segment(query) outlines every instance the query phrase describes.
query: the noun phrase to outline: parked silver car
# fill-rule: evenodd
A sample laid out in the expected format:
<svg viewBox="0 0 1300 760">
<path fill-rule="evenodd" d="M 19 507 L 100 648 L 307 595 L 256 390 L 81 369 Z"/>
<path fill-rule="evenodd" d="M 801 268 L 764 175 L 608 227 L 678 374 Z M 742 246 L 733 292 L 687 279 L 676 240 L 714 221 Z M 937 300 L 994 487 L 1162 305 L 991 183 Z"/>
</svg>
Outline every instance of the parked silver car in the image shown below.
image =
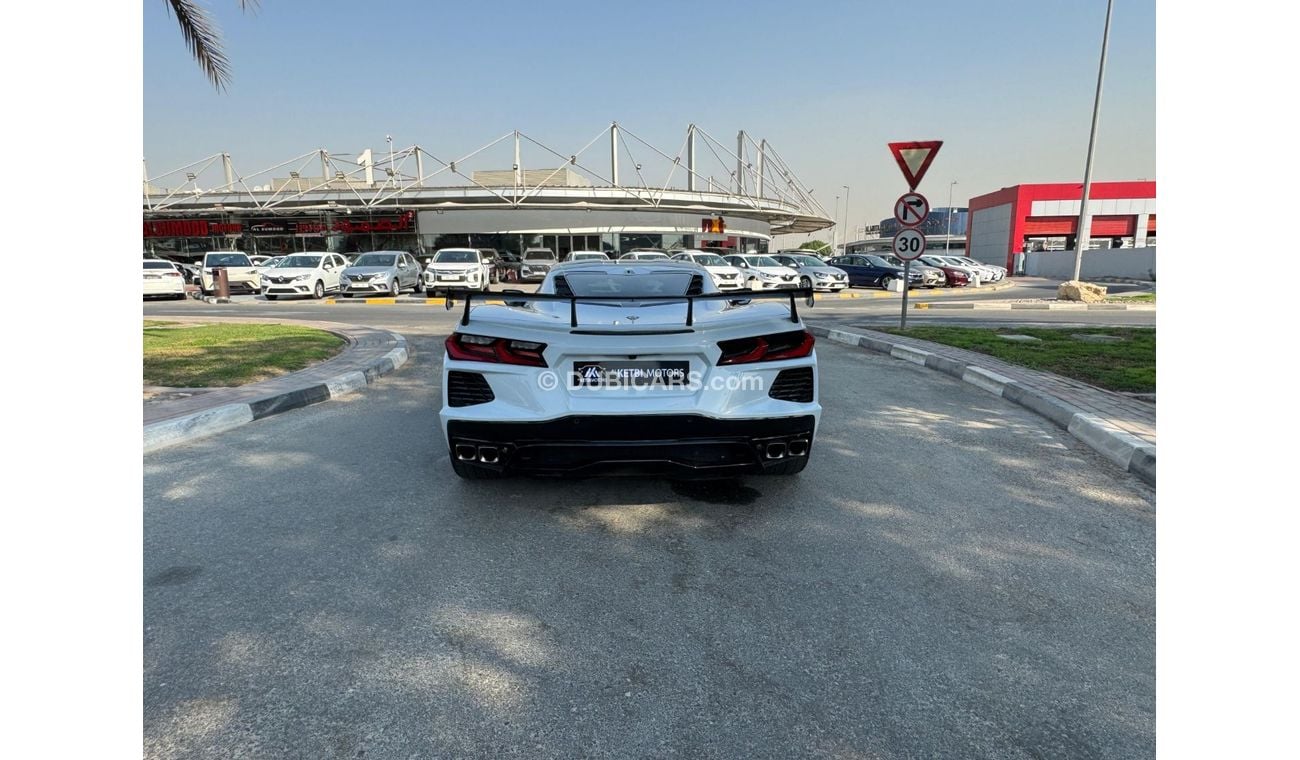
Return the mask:
<svg viewBox="0 0 1300 760">
<path fill-rule="evenodd" d="M 834 292 L 846 289 L 848 285 L 847 274 L 841 269 L 828 265 L 820 259 L 810 254 L 778 253 L 770 257 L 796 270 L 800 276 L 799 287 L 810 287 L 816 290 L 826 290 Z"/>
<path fill-rule="evenodd" d="M 922 285 L 927 288 L 944 287 L 947 283 L 947 276 L 941 268 L 924 263 L 919 258 L 911 261 L 911 271 L 920 271 L 923 277 Z M 881 257 L 890 263 L 903 268 L 906 262 L 894 255 L 881 253 Z"/>
<path fill-rule="evenodd" d="M 340 291 L 345 298 L 358 294 L 397 296 L 403 290 L 410 288 L 414 293 L 421 288 L 421 268 L 419 262 L 409 253 L 397 251 L 376 251 L 361 254 L 343 271 L 340 283 Z"/>
</svg>

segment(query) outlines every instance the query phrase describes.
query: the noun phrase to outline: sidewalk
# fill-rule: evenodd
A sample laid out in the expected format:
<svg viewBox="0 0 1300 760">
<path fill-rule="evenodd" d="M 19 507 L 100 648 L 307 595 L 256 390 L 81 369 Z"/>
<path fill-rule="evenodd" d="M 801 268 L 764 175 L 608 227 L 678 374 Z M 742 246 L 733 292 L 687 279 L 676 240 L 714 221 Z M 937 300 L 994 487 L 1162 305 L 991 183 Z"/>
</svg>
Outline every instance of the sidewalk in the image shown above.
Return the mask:
<svg viewBox="0 0 1300 760">
<path fill-rule="evenodd" d="M 220 432 L 274 414 L 327 400 L 359 389 L 402 366 L 408 359 L 407 341 L 403 336 L 384 330 L 322 321 L 282 320 L 293 324 L 325 330 L 343 337 L 349 344 L 335 357 L 305 369 L 269 380 L 236 387 L 196 391 L 191 395 L 166 394 L 167 400 L 145 401 L 143 417 L 145 452 Z M 259 318 L 209 317 L 168 317 L 167 321 L 198 324 L 218 322 L 265 322 Z"/>
<path fill-rule="evenodd" d="M 1008 363 L 984 354 L 912 338 L 861 328 L 848 329 L 810 324 L 809 328 L 816 336 L 896 357 L 931 368 L 967 382 L 1033 411 L 1057 424 L 1113 462 L 1152 485 L 1155 481 L 1156 405 L 1053 374 Z"/>
</svg>

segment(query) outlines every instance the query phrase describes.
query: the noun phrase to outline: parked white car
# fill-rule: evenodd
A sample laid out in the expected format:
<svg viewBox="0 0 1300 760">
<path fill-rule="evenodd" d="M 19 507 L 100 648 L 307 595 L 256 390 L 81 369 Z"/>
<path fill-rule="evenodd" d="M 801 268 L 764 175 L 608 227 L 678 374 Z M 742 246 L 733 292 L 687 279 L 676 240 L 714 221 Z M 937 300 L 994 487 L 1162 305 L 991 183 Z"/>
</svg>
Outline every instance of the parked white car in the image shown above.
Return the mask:
<svg viewBox="0 0 1300 760">
<path fill-rule="evenodd" d="M 1005 277 L 1007 273 L 1006 268 L 1000 266 L 979 261 L 967 256 L 951 256 L 948 257 L 969 265 L 982 267 L 991 273 L 991 281 L 999 281 Z"/>
<path fill-rule="evenodd" d="M 671 259 L 664 251 L 636 249 L 623 254 L 617 259 L 621 261 L 662 261 Z"/>
<path fill-rule="evenodd" d="M 720 256 L 702 251 L 692 249 L 682 251 L 672 256 L 673 260 L 696 264 L 708 271 L 713 280 L 716 287 L 720 290 L 738 290 L 746 287 L 746 279 L 744 271 L 730 264 Z"/>
<path fill-rule="evenodd" d="M 572 251 L 565 262 L 588 261 L 611 261 L 610 257 L 605 253 L 601 251 Z"/>
<path fill-rule="evenodd" d="M 973 283 L 976 276 L 982 281 L 986 278 L 983 271 L 950 257 L 931 254 L 925 254 L 916 259 L 927 265 L 939 268 L 948 267 L 959 271 L 966 275 L 969 281 Z"/>
<path fill-rule="evenodd" d="M 175 299 L 184 299 L 186 295 L 185 288 L 185 278 L 180 268 L 173 262 L 157 259 L 143 259 L 143 293 L 144 297 L 157 296 L 163 296 Z"/>
<path fill-rule="evenodd" d="M 263 294 L 267 300 L 276 300 L 281 296 L 308 296 L 318 299 L 323 298 L 325 294 L 339 291 L 341 274 L 346 267 L 346 261 L 342 255 L 330 253 L 302 253 L 287 255 L 274 267 L 265 271 L 262 278 Z"/>
<path fill-rule="evenodd" d="M 745 474 L 793 475 L 806 467 L 819 418 L 815 342 L 790 302 L 771 302 L 776 293 L 743 294 L 745 302 L 718 291 L 704 268 L 679 262 L 641 262 L 618 267 L 596 262 L 571 262 L 553 268 L 535 294 L 519 294 L 500 305 L 473 303 L 495 297 L 469 293 L 463 318 L 445 342 L 440 420 L 452 469 L 464 479 L 483 479 L 515 474 L 586 475 L 634 470 L 688 478 L 725 478 Z"/>
<path fill-rule="evenodd" d="M 795 271 L 772 258 L 761 254 L 748 254 L 744 255 L 731 255 L 724 257 L 726 261 L 744 271 L 746 280 L 746 287 L 756 291 L 787 288 L 797 288 L 799 276 Z"/>
<path fill-rule="evenodd" d="M 432 296 L 439 290 L 463 290 L 486 291 L 489 287 L 491 272 L 491 267 L 478 249 L 464 248 L 444 248 L 436 252 L 424 272 L 423 285 L 427 295 Z"/>
<path fill-rule="evenodd" d="M 232 294 L 238 291 L 255 294 L 261 291 L 261 284 L 259 272 L 245 253 L 238 251 L 213 251 L 205 254 L 200 272 L 200 288 L 205 295 L 212 295 L 215 291 L 214 269 L 220 268 L 225 269 L 229 289 Z"/>
</svg>

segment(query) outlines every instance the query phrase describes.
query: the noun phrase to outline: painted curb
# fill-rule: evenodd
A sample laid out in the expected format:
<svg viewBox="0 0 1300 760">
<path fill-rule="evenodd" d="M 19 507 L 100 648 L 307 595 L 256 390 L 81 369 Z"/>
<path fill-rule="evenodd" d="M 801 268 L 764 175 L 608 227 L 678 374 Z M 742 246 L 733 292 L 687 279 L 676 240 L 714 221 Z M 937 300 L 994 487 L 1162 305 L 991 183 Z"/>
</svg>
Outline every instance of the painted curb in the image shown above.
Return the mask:
<svg viewBox="0 0 1300 760">
<path fill-rule="evenodd" d="M 1156 447 L 1114 425 L 1103 418 L 1087 413 L 1056 397 L 1023 385 L 989 369 L 961 362 L 913 347 L 846 330 L 809 326 L 809 331 L 817 337 L 883 354 L 924 366 L 980 388 L 1038 414 L 1062 428 L 1105 458 L 1152 486 L 1156 486 Z"/>
<path fill-rule="evenodd" d="M 409 359 L 406 337 L 389 332 L 399 345 L 372 361 L 364 370 L 355 370 L 331 377 L 322 382 L 312 382 L 301 387 L 244 403 L 233 403 L 144 426 L 144 452 L 148 453 L 179 443 L 185 443 L 232 429 L 272 415 L 338 398 L 361 389 L 404 365 Z"/>
<path fill-rule="evenodd" d="M 1014 310 L 1109 311 L 1156 311 L 1156 306 L 1152 304 L 1127 304 L 1105 303 L 1086 304 L 1082 303 L 1006 303 L 961 302 L 960 303 L 926 303 L 914 304 L 913 308 L 920 310 L 955 309 L 1000 310 Z"/>
</svg>

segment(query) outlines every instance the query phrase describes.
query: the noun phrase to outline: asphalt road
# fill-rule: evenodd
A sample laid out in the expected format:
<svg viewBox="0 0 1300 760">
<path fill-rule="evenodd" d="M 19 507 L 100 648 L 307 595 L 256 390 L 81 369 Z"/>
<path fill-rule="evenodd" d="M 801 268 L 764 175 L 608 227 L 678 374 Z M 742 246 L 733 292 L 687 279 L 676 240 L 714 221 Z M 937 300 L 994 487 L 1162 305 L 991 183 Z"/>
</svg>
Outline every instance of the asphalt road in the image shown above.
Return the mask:
<svg viewBox="0 0 1300 760">
<path fill-rule="evenodd" d="M 415 304 L 371 305 L 340 300 L 333 305 L 306 299 L 271 302 L 252 296 L 236 296 L 234 304 L 210 305 L 197 301 L 151 301 L 144 304 L 145 317 L 211 315 L 334 320 L 394 329 L 428 329 L 430 325 L 443 325 L 449 330 L 454 318 L 441 307 Z M 1156 327 L 1156 311 L 1008 311 L 933 309 L 908 311 L 908 325 L 944 324 L 980 326 L 1113 326 Z M 899 325 L 900 301 L 893 299 L 861 298 L 852 300 L 824 299 L 811 309 L 801 308 L 801 312 L 809 321 L 873 327 Z M 939 303 L 1053 298 L 1057 282 L 1038 278 L 1016 278 L 1016 287 L 998 291 L 971 289 L 958 297 L 929 295 L 922 291 L 909 297 L 911 301 Z M 1145 286 L 1129 284 L 1109 285 L 1111 293 L 1143 291 Z M 867 295 L 880 292 L 872 289 L 853 289 Z M 518 287 L 531 290 L 535 286 L 526 284 Z"/>
<path fill-rule="evenodd" d="M 450 318 L 439 309 L 367 308 L 412 323 L 413 361 L 360 394 L 269 418 L 216 437 L 146 456 L 144 466 L 144 755 L 149 758 L 674 757 L 858 757 L 1134 758 L 1154 755 L 1155 662 L 1154 512 L 1152 491 L 1038 416 L 916 365 L 823 342 L 819 350 L 824 415 L 808 470 L 792 478 L 752 478 L 713 487 L 635 480 L 465 482 L 453 476 L 436 425 L 440 339 Z"/>
</svg>

